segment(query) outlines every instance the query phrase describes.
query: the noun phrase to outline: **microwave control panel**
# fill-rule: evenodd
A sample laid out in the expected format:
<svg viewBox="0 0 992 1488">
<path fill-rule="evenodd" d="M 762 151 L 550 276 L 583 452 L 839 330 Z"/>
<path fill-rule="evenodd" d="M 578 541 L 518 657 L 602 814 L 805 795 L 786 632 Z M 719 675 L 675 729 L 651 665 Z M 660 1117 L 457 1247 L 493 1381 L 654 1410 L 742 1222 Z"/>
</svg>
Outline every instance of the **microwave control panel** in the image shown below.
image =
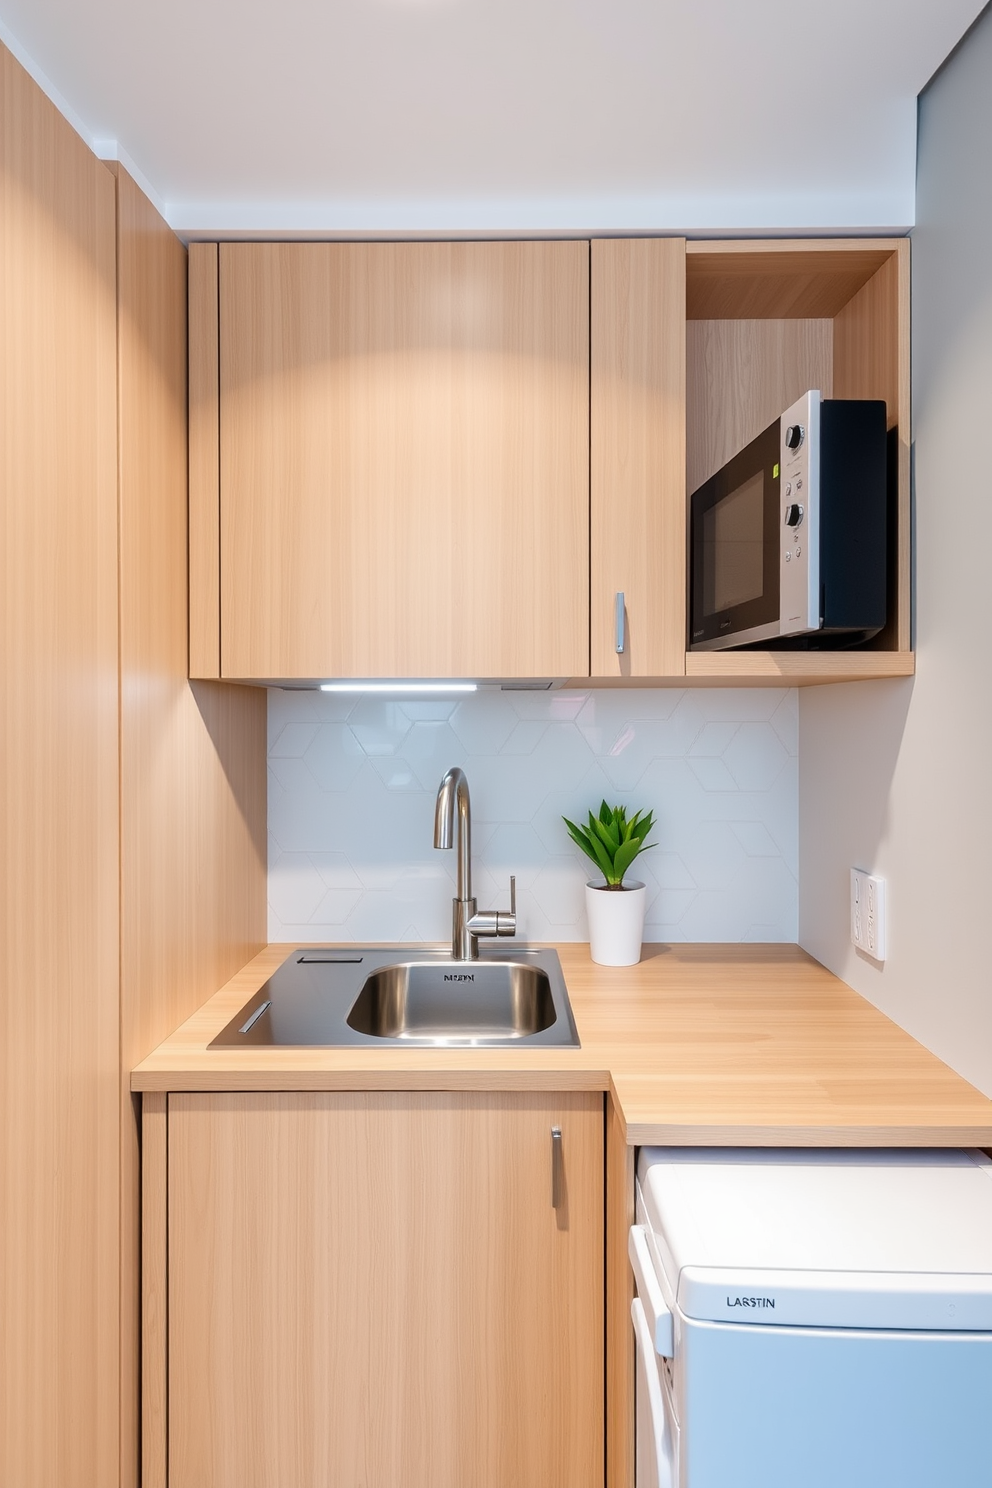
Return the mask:
<svg viewBox="0 0 992 1488">
<path fill-rule="evenodd" d="M 780 634 L 784 636 L 798 634 L 819 628 L 819 508 L 820 392 L 813 389 L 786 410 L 781 419 L 780 485 L 781 501 L 780 544 Z"/>
</svg>

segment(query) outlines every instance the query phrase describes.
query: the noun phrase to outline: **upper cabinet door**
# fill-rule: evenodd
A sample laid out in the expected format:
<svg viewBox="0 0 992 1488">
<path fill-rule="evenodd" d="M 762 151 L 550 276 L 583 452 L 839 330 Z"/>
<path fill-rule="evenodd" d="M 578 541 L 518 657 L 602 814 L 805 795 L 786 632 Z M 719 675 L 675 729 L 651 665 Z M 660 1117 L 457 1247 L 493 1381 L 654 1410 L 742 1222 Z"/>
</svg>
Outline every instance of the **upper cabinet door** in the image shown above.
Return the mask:
<svg viewBox="0 0 992 1488">
<path fill-rule="evenodd" d="M 685 241 L 676 239 L 601 239 L 592 242 L 591 615 L 591 675 L 607 679 L 680 676 L 685 670 L 686 620 L 686 525 L 685 446 L 686 432 Z"/>
<path fill-rule="evenodd" d="M 580 676 L 589 673 L 589 246 L 585 243 L 230 244 L 219 248 L 221 675 L 232 678 Z"/>
</svg>

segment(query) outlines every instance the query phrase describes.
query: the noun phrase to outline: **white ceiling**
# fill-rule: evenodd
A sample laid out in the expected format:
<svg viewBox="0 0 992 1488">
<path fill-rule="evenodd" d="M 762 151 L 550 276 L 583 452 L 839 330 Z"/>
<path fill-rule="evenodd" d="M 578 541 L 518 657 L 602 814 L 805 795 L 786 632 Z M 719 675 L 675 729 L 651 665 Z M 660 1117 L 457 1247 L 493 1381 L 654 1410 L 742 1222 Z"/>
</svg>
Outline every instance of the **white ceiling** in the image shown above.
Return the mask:
<svg viewBox="0 0 992 1488">
<path fill-rule="evenodd" d="M 91 140 L 130 164 L 183 234 L 251 233 L 412 234 L 475 232 L 856 230 L 907 228 L 914 214 L 916 95 L 982 8 L 982 0 L 411 0 L 47 0 L 0 0 L 0 32 Z"/>
</svg>

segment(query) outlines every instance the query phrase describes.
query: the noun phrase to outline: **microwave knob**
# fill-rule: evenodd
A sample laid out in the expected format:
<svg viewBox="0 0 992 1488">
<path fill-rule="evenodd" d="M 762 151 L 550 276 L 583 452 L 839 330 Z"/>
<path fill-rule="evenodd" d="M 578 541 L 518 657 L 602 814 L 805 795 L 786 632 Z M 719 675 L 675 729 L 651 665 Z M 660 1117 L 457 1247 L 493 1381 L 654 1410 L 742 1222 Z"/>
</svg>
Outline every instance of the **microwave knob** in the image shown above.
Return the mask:
<svg viewBox="0 0 992 1488">
<path fill-rule="evenodd" d="M 785 442 L 789 450 L 798 450 L 804 441 L 805 431 L 801 424 L 794 424 L 787 427 Z"/>
<path fill-rule="evenodd" d="M 785 524 L 791 527 L 797 527 L 803 521 L 804 513 L 804 507 L 799 504 L 791 504 L 786 507 L 785 516 Z"/>
</svg>

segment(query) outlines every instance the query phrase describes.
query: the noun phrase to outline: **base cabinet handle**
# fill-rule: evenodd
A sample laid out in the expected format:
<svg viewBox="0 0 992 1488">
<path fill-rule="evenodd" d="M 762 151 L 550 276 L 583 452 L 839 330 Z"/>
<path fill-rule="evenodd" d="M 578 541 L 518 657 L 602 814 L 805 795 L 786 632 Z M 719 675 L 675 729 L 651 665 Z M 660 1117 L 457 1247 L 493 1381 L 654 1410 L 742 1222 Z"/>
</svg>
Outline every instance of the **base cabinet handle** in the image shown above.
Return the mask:
<svg viewBox="0 0 992 1488">
<path fill-rule="evenodd" d="M 562 1132 L 560 1126 L 553 1126 L 551 1130 L 552 1147 L 551 1192 L 552 1207 L 557 1210 L 562 1206 L 564 1195 L 563 1152 Z"/>
</svg>

